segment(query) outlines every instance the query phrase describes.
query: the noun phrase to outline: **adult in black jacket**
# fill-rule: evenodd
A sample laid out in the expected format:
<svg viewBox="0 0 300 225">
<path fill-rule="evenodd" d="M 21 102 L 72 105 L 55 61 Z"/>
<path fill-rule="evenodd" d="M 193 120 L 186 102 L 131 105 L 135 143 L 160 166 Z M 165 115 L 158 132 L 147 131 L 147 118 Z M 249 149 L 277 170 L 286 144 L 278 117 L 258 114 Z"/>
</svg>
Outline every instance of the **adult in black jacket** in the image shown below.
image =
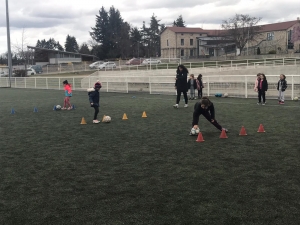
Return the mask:
<svg viewBox="0 0 300 225">
<path fill-rule="evenodd" d="M 261 79 L 259 80 L 257 90 L 258 88 L 258 103 L 256 104 L 260 105 L 261 104 L 261 100 L 263 100 L 262 105 L 265 105 L 266 101 L 266 93 L 268 89 L 268 84 L 265 74 L 261 74 L 260 77 Z"/>
<path fill-rule="evenodd" d="M 94 108 L 95 112 L 94 111 L 94 116 L 93 123 L 97 124 L 101 122 L 97 119 L 97 118 L 99 111 L 100 103 L 99 105 L 100 96 L 100 92 L 99 94 L 100 89 L 102 86 L 100 82 L 98 81 L 97 81 L 94 86 L 94 88 L 88 89 L 88 93 L 89 97 L 90 106 Z"/>
<path fill-rule="evenodd" d="M 199 128 L 198 125 L 200 115 L 202 115 L 212 124 L 219 130 L 221 131 L 224 129 L 227 133 L 228 131 L 228 130 L 224 128 L 216 121 L 215 116 L 215 111 L 214 104 L 206 97 L 202 97 L 200 101 L 195 104 L 194 109 L 192 127 L 195 129 Z M 191 132 L 190 135 L 192 135 Z"/>
<path fill-rule="evenodd" d="M 187 68 L 183 65 L 179 65 L 176 72 L 177 72 L 176 79 L 175 77 L 176 82 L 175 84 L 175 88 L 177 91 L 177 96 L 176 103 L 174 106 L 174 108 L 178 108 L 178 105 L 180 101 L 181 93 L 183 93 L 185 101 L 185 106 L 183 107 L 188 107 L 188 99 L 187 95 L 188 87 L 187 80 L 188 72 Z"/>
</svg>

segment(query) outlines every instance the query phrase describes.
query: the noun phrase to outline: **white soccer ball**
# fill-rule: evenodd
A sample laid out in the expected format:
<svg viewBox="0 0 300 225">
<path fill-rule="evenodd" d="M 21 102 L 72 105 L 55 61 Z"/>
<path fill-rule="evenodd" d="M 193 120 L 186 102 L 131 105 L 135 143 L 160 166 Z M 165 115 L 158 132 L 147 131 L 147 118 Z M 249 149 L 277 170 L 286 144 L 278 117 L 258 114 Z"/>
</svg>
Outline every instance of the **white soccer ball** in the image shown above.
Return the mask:
<svg viewBox="0 0 300 225">
<path fill-rule="evenodd" d="M 196 129 L 192 128 L 191 130 L 191 134 L 194 135 L 196 134 Z"/>
<path fill-rule="evenodd" d="M 103 118 L 103 122 L 106 123 L 107 123 L 111 122 L 111 117 L 110 116 L 106 116 Z"/>
<path fill-rule="evenodd" d="M 226 99 L 228 97 L 228 93 L 225 93 L 224 96 Z"/>
<path fill-rule="evenodd" d="M 298 97 L 294 97 L 294 101 L 298 101 Z"/>
<path fill-rule="evenodd" d="M 59 106 L 58 104 L 56 107 L 57 110 L 60 110 L 61 108 L 60 104 Z"/>
<path fill-rule="evenodd" d="M 200 129 L 198 128 L 196 129 L 195 130 L 196 134 L 199 134 L 200 133 Z"/>
</svg>

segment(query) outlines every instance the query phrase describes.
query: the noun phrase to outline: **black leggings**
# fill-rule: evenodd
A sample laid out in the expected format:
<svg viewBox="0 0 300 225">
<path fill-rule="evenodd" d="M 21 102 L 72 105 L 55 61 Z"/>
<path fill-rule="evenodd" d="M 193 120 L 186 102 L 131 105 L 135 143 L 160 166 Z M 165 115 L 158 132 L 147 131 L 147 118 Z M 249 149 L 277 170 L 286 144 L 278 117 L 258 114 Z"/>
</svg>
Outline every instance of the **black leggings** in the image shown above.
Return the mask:
<svg viewBox="0 0 300 225">
<path fill-rule="evenodd" d="M 94 116 L 94 120 L 97 120 L 97 117 L 99 112 L 99 108 L 100 107 L 96 106 L 93 108 L 95 109 Z"/>
<path fill-rule="evenodd" d="M 261 103 L 261 98 L 263 101 L 264 104 L 266 99 L 265 96 L 265 91 L 259 90 L 258 91 L 258 102 Z"/>
<path fill-rule="evenodd" d="M 202 87 L 199 91 L 198 89 L 198 98 L 202 98 L 202 94 L 203 96 L 202 91 Z"/>
<path fill-rule="evenodd" d="M 185 100 L 185 104 L 188 104 L 188 100 L 187 93 L 186 91 L 181 91 L 177 90 L 177 97 L 176 104 L 179 104 L 181 96 L 181 94 L 182 92 Z"/>
<path fill-rule="evenodd" d="M 212 120 L 210 113 L 206 111 L 207 112 L 202 113 L 203 116 L 213 125 L 219 130 L 222 131 L 222 127 L 215 119 L 213 123 L 211 120 Z M 193 124 L 192 125 L 193 127 Z"/>
</svg>

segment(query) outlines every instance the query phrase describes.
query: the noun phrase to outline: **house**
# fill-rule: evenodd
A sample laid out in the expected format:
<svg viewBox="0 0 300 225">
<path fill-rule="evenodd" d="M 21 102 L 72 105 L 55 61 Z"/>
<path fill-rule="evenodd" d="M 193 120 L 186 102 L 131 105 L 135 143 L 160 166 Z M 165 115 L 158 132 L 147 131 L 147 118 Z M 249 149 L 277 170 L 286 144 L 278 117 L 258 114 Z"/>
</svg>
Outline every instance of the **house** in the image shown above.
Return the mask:
<svg viewBox="0 0 300 225">
<path fill-rule="evenodd" d="M 68 52 L 64 51 L 41 48 L 29 46 L 27 46 L 29 50 L 30 49 L 31 49 L 35 51 L 34 55 L 35 61 L 37 65 L 57 64 L 70 63 L 81 63 L 84 61 L 96 61 L 94 60 L 98 58 L 97 57 L 93 55 L 83 54 L 76 52 Z"/>
<path fill-rule="evenodd" d="M 236 52 L 236 48 L 235 43 L 224 35 L 226 31 L 224 30 L 206 30 L 199 28 L 175 27 L 167 27 L 161 34 L 161 58 L 195 58 L 213 56 L 219 56 Z M 297 20 L 285 22 L 264 25 L 260 25 L 260 29 L 254 41 L 248 43 L 248 48 L 245 48 L 241 54 L 246 54 L 246 51 L 252 55 L 257 53 L 257 48 L 259 47 L 262 54 L 295 52 L 300 50 L 300 35 L 298 38 L 297 34 L 299 34 L 298 29 L 300 29 L 300 21 L 299 18 Z"/>
</svg>

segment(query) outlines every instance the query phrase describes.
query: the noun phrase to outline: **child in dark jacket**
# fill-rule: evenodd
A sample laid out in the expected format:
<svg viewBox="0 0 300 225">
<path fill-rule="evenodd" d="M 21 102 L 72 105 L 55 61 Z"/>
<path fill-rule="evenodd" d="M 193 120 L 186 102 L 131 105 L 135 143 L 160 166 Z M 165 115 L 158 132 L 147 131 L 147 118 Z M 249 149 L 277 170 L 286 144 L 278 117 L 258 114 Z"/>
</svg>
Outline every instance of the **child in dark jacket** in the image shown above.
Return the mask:
<svg viewBox="0 0 300 225">
<path fill-rule="evenodd" d="M 268 84 L 265 74 L 261 74 L 260 77 L 260 81 L 259 79 L 257 90 L 258 88 L 258 103 L 256 104 L 260 105 L 261 104 L 261 100 L 263 100 L 262 105 L 265 105 L 266 101 L 266 96 L 265 96 L 268 89 Z"/>
<path fill-rule="evenodd" d="M 199 74 L 196 80 L 198 93 L 198 99 L 201 99 L 203 94 L 202 90 L 204 87 L 202 79 L 202 74 Z"/>
<path fill-rule="evenodd" d="M 89 98 L 90 106 L 94 108 L 95 112 L 94 111 L 94 116 L 93 123 L 97 124 L 101 122 L 97 119 L 97 118 L 99 111 L 99 106 L 100 108 L 99 102 L 100 98 L 100 94 L 99 92 L 102 86 L 100 82 L 98 81 L 97 81 L 94 86 L 94 88 L 92 88 L 88 89 L 88 94 Z"/>
<path fill-rule="evenodd" d="M 287 88 L 287 85 L 286 76 L 283 74 L 280 75 L 280 80 L 278 82 L 277 89 L 279 93 L 279 94 L 278 101 L 279 99 L 279 104 L 284 104 L 284 93 Z"/>
<path fill-rule="evenodd" d="M 195 98 L 195 91 L 197 88 L 197 84 L 195 79 L 194 78 L 194 74 L 191 74 L 187 84 L 188 86 L 189 91 L 190 89 L 190 100 L 194 100 Z"/>
</svg>

